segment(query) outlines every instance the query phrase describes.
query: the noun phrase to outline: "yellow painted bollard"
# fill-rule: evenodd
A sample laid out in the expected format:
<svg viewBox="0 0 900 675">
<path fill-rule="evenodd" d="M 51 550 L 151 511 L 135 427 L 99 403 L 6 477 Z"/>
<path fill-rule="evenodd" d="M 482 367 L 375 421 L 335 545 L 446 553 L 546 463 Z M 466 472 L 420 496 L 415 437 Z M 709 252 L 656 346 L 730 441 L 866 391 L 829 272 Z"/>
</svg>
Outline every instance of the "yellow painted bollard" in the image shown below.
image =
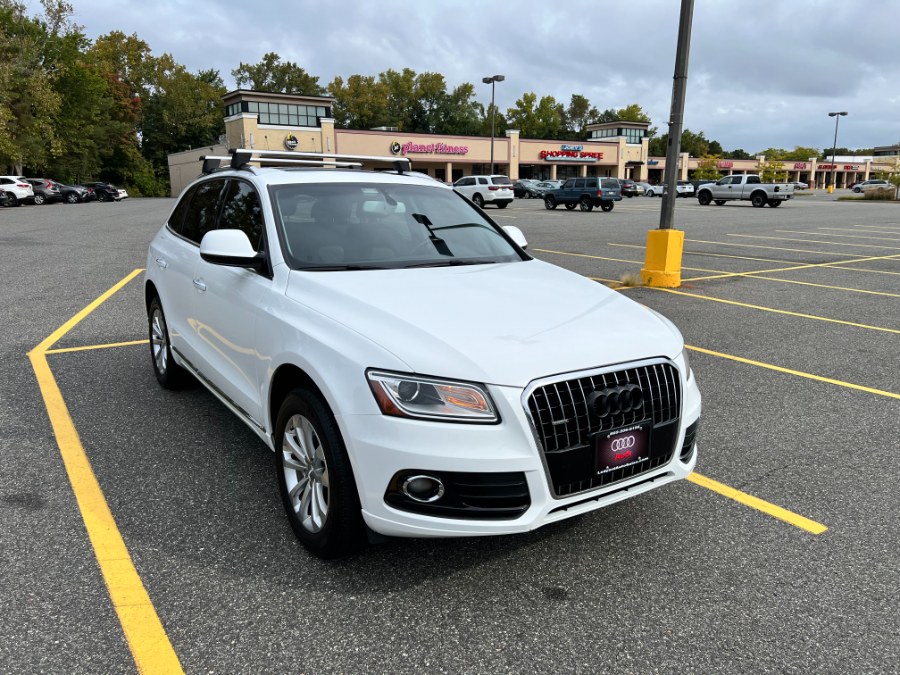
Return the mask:
<svg viewBox="0 0 900 675">
<path fill-rule="evenodd" d="M 831 195 L 834 191 L 834 187 L 833 185 L 829 185 L 827 188 L 827 192 Z"/>
<path fill-rule="evenodd" d="M 648 232 L 645 260 L 645 264 L 641 271 L 642 282 L 649 287 L 667 288 L 676 288 L 680 286 L 681 280 L 681 269 L 684 235 L 683 231 L 672 229 L 656 229 Z"/>
</svg>

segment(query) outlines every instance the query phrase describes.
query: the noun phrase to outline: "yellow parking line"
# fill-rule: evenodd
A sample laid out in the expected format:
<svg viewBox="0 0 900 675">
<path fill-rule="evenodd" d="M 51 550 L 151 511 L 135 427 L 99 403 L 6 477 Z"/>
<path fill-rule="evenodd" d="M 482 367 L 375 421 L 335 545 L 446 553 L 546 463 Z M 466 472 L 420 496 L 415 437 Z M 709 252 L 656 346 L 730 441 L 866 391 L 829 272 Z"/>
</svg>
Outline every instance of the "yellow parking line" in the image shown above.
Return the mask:
<svg viewBox="0 0 900 675">
<path fill-rule="evenodd" d="M 735 277 L 740 277 L 764 280 L 772 282 L 802 285 L 827 289 L 890 297 L 900 298 L 900 294 L 894 293 L 876 291 L 808 282 L 797 280 L 777 278 L 773 277 L 761 276 L 756 272 L 749 272 L 745 273 L 723 273 L 715 275 L 687 278 L 681 280 L 684 282 L 690 282 Z"/>
<path fill-rule="evenodd" d="M 875 273 L 893 275 L 900 275 L 900 272 L 889 271 L 881 270 L 875 270 L 864 268 L 859 268 L 836 265 L 822 265 L 825 267 L 830 267 L 836 269 L 846 270 L 851 271 L 869 273 Z"/>
<path fill-rule="evenodd" d="M 822 255 L 848 255 L 845 251 L 840 252 L 832 251 L 822 251 L 770 246 L 739 243 L 720 242 L 701 240 L 686 239 L 686 241 L 697 243 L 703 243 L 720 246 L 732 246 L 746 248 L 756 248 L 794 252 L 800 252 L 817 254 Z M 743 236 L 741 235 L 728 235 L 731 236 Z M 764 239 L 769 237 L 760 237 Z"/>
<path fill-rule="evenodd" d="M 829 528 L 819 523 L 753 496 L 694 472 L 686 477 L 690 482 L 705 488 L 774 517 L 813 534 L 818 535 L 824 533 Z"/>
<path fill-rule="evenodd" d="M 141 345 L 145 345 L 149 343 L 149 340 L 138 340 L 115 343 L 108 343 L 96 345 L 81 346 L 77 347 L 53 349 L 48 349 L 43 352 L 46 354 L 54 354 L 84 351 L 104 349 L 127 346 Z"/>
<path fill-rule="evenodd" d="M 873 237 L 865 235 L 847 234 L 833 234 L 829 232 L 818 232 L 800 231 L 775 229 L 775 231 L 782 233 L 793 233 L 815 235 L 813 236 L 824 234 L 826 236 L 846 238 L 860 238 L 876 240 L 896 241 L 900 241 L 898 238 L 884 237 Z M 817 228 L 821 230 L 825 228 Z M 847 230 L 841 230 L 845 232 Z"/>
<path fill-rule="evenodd" d="M 874 248 L 896 250 L 900 250 L 900 247 L 893 246 L 861 244 L 845 242 L 839 242 L 815 240 L 808 240 L 804 239 L 780 237 L 768 235 L 727 234 L 728 236 L 771 240 L 770 239 L 778 240 L 826 244 L 833 245 Z"/>
<path fill-rule="evenodd" d="M 882 396 L 895 399 L 900 399 L 900 394 L 888 391 L 873 388 L 848 382 L 787 368 L 715 351 L 691 345 L 684 345 L 687 349 L 730 360 L 808 379 Z"/>
<path fill-rule="evenodd" d="M 778 263 L 784 263 L 784 260 L 761 258 L 722 254 L 694 251 L 685 251 L 682 252 L 687 255 L 693 255 L 711 257 L 718 257 L 734 259 Z M 645 246 L 641 245 L 614 243 L 611 242 L 607 244 L 611 246 L 631 248 L 645 249 Z"/>
<path fill-rule="evenodd" d="M 704 295 L 671 289 L 663 288 L 654 288 L 654 290 L 691 297 L 699 299 L 727 304 L 774 313 L 850 326 L 871 330 L 886 332 L 896 334 L 900 334 L 900 330 L 864 324 L 797 312 L 756 305 Z"/>
<path fill-rule="evenodd" d="M 110 596 L 138 671 L 143 674 L 183 673 L 181 665 L 136 569 L 88 459 L 70 414 L 46 357 L 49 348 L 63 337 L 76 325 L 142 271 L 138 268 L 92 302 L 51 334 L 28 354 L 34 370 L 79 509 Z"/>
</svg>

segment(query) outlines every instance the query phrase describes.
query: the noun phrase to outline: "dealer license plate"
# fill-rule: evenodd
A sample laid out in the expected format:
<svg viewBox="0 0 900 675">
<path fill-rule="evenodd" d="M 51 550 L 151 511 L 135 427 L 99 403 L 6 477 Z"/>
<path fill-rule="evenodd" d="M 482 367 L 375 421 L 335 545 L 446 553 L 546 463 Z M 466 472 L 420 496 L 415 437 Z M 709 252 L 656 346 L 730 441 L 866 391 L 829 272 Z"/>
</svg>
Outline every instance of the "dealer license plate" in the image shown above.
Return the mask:
<svg viewBox="0 0 900 675">
<path fill-rule="evenodd" d="M 640 464 L 648 460 L 650 451 L 650 431 L 652 422 L 648 420 L 622 428 L 599 433 L 595 437 L 596 459 L 596 474 L 601 475 L 625 467 Z"/>
</svg>

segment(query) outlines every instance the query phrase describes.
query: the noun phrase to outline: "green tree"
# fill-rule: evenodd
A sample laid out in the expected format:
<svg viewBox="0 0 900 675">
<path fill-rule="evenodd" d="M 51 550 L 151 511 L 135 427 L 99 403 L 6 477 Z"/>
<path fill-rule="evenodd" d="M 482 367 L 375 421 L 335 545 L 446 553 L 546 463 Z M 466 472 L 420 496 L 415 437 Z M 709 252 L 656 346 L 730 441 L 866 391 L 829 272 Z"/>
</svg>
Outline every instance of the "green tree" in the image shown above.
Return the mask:
<svg viewBox="0 0 900 675">
<path fill-rule="evenodd" d="M 61 99 L 54 86 L 58 75 L 49 62 L 45 50 L 48 40 L 49 31 L 46 22 L 27 16 L 24 5 L 10 0 L 0 0 L 0 163 L 13 173 L 20 174 L 25 163 L 37 169 L 43 169 L 61 148 L 53 125 L 61 104 Z"/>
<path fill-rule="evenodd" d="M 446 90 L 446 85 L 443 75 L 436 73 L 421 73 L 416 76 L 413 94 L 413 105 L 412 126 L 408 131 L 420 133 L 434 133 L 442 130 L 442 112 L 445 108 Z"/>
<path fill-rule="evenodd" d="M 515 107 L 507 109 L 507 123 L 510 128 L 519 129 L 523 138 L 547 139 L 558 138 L 564 130 L 560 108 L 553 96 L 544 96 L 538 102 L 536 93 L 526 91 L 521 98 L 517 100 Z"/>
<path fill-rule="evenodd" d="M 596 107 L 591 105 L 589 100 L 585 97 L 579 94 L 572 94 L 569 105 L 565 110 L 563 121 L 564 127 L 569 135 L 582 140 L 586 138 L 587 134 L 586 125 L 596 122 L 600 118 L 600 113 Z"/>
<path fill-rule="evenodd" d="M 766 161 L 759 164 L 759 173 L 762 181 L 767 183 L 778 182 L 785 182 L 788 178 L 788 173 L 784 168 L 783 162 L 779 161 L 768 161 L 768 154 Z"/>
<path fill-rule="evenodd" d="M 491 136 L 492 126 L 492 116 L 494 125 L 494 132 L 496 136 L 503 136 L 508 128 L 512 128 L 509 123 L 506 116 L 499 110 L 495 104 L 490 104 L 485 108 L 483 108 L 483 114 L 481 119 L 479 135 L 487 137 Z"/>
<path fill-rule="evenodd" d="M 325 91 L 319 84 L 319 77 L 311 75 L 296 63 L 288 61 L 282 62 L 278 53 L 270 52 L 264 55 L 261 61 L 255 64 L 246 64 L 241 62 L 238 67 L 231 72 L 239 89 L 248 86 L 251 90 L 317 96 L 324 95 Z"/>
<path fill-rule="evenodd" d="M 698 180 L 707 180 L 716 181 L 724 175 L 718 170 L 717 165 L 720 158 L 716 156 L 708 156 L 701 159 L 698 163 L 698 168 L 691 172 L 691 178 Z"/>
<path fill-rule="evenodd" d="M 724 157 L 728 159 L 745 160 L 754 159 L 749 153 L 744 150 L 739 148 L 725 153 Z"/>
<path fill-rule="evenodd" d="M 683 130 L 681 142 L 681 153 L 686 152 L 693 157 L 705 157 L 711 154 L 709 149 L 710 145 L 703 132 L 695 133 L 687 129 Z M 648 153 L 652 156 L 666 156 L 668 145 L 668 135 L 667 133 L 660 136 L 651 138 L 649 144 Z"/>
<path fill-rule="evenodd" d="M 335 100 L 333 112 L 337 126 L 344 128 L 361 129 L 369 129 L 380 126 L 392 125 L 389 116 L 388 88 L 372 76 L 350 75 L 345 85 L 343 78 L 336 76 L 327 89 Z"/>
<path fill-rule="evenodd" d="M 384 87 L 387 100 L 386 105 L 386 126 L 394 126 L 403 131 L 409 131 L 414 126 L 414 92 L 416 84 L 416 72 L 409 68 L 404 68 L 402 72 L 390 69 L 380 74 L 378 78 L 379 84 Z"/>
<path fill-rule="evenodd" d="M 636 122 L 641 122 L 650 123 L 651 121 L 650 117 L 643 111 L 640 105 L 634 103 L 620 109 L 616 112 L 618 120 Z"/>
<path fill-rule="evenodd" d="M 795 146 L 793 150 L 785 152 L 785 153 L 782 159 L 789 161 L 807 161 L 812 157 L 818 157 L 820 154 L 820 150 L 815 148 L 799 146 Z"/>
<path fill-rule="evenodd" d="M 475 100 L 475 89 L 473 83 L 464 83 L 454 88 L 452 92 L 445 96 L 443 106 L 439 116 L 443 121 L 441 126 L 443 133 L 459 135 L 476 135 L 479 131 L 484 110 L 483 106 Z"/>
</svg>

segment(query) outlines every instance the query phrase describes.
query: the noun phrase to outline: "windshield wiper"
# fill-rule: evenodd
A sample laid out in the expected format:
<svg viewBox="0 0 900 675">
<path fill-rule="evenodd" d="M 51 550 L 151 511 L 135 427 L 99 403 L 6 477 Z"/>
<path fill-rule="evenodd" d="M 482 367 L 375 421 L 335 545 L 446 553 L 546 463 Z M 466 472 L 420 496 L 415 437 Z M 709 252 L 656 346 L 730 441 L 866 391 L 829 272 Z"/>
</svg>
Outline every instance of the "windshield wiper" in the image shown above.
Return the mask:
<svg viewBox="0 0 900 675">
<path fill-rule="evenodd" d="M 454 256 L 444 240 L 437 236 L 434 232 L 434 228 L 433 224 L 425 214 L 417 213 L 411 213 L 413 219 L 424 226 L 429 231 L 429 239 L 439 254 L 447 256 Z"/>
<path fill-rule="evenodd" d="M 359 264 L 348 264 L 346 265 L 332 265 L 312 266 L 301 268 L 301 271 L 352 271 L 375 270 L 382 270 L 387 269 L 383 266 Z"/>
<path fill-rule="evenodd" d="M 461 266 L 472 265 L 495 264 L 500 261 L 492 260 L 467 259 L 451 258 L 448 259 L 436 260 L 432 261 L 407 265 L 404 266 L 405 269 L 412 268 L 438 267 L 449 266 Z"/>
</svg>

